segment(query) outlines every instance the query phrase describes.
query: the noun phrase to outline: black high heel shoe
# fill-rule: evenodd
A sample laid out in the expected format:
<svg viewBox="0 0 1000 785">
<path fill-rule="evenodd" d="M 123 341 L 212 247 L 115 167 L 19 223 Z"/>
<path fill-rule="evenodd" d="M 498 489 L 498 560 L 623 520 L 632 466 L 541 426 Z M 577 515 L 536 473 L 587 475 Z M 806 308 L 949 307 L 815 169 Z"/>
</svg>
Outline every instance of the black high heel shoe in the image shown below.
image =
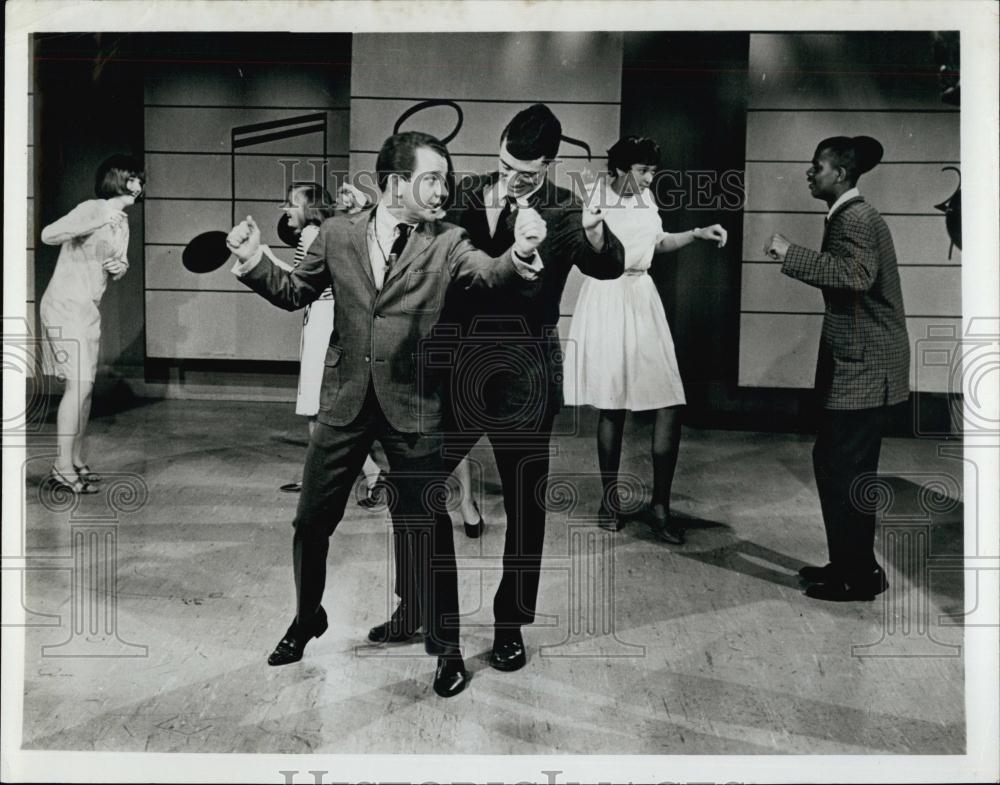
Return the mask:
<svg viewBox="0 0 1000 785">
<path fill-rule="evenodd" d="M 294 663 L 302 659 L 306 644 L 313 638 L 320 638 L 328 628 L 328 619 L 325 611 L 321 606 L 308 625 L 303 628 L 294 620 L 282 639 L 268 658 L 268 665 L 277 666 Z"/>
<path fill-rule="evenodd" d="M 485 522 L 474 499 L 472 503 L 479 520 L 475 523 L 471 524 L 467 521 L 463 521 L 465 533 L 468 538 L 476 539 L 480 537 L 485 528 Z"/>
<path fill-rule="evenodd" d="M 78 474 L 76 478 L 72 480 L 62 473 L 54 466 L 45 481 L 51 484 L 56 488 L 71 492 L 76 495 L 85 495 L 96 494 L 100 492 L 99 488 L 84 479 Z"/>
<path fill-rule="evenodd" d="M 358 500 L 358 505 L 365 509 L 369 510 L 377 508 L 385 502 L 387 489 L 384 472 L 380 472 L 379 476 L 373 485 L 367 488 L 365 497 Z"/>
<path fill-rule="evenodd" d="M 670 544 L 681 545 L 685 543 L 685 529 L 671 516 L 658 516 L 651 509 L 649 513 L 652 529 L 657 538 Z"/>
<path fill-rule="evenodd" d="M 598 526 L 606 531 L 617 532 L 624 528 L 625 521 L 621 513 L 621 502 L 620 498 L 616 492 L 609 493 L 605 492 L 602 496 L 597 515 L 598 519 Z"/>
</svg>

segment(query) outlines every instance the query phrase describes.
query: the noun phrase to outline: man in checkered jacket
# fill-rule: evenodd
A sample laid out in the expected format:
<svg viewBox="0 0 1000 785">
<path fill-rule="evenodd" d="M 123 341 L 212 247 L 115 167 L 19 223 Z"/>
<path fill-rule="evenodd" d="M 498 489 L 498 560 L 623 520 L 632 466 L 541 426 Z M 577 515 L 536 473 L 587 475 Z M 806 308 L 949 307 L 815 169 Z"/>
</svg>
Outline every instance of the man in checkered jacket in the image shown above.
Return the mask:
<svg viewBox="0 0 1000 785">
<path fill-rule="evenodd" d="M 782 273 L 820 289 L 826 302 L 815 385 L 823 407 L 813 459 L 831 562 L 824 567 L 804 566 L 799 573 L 809 584 L 806 596 L 831 601 L 871 600 L 889 586 L 874 554 L 875 515 L 862 489 L 877 472 L 883 423 L 889 406 L 908 400 L 909 346 L 897 264 L 891 235 L 881 215 L 857 192 L 856 181 L 882 159 L 882 145 L 869 137 L 834 137 L 819 143 L 807 176 L 811 194 L 829 205 L 821 253 L 793 244 L 778 233 L 769 240 L 764 252 L 782 263 Z"/>
</svg>

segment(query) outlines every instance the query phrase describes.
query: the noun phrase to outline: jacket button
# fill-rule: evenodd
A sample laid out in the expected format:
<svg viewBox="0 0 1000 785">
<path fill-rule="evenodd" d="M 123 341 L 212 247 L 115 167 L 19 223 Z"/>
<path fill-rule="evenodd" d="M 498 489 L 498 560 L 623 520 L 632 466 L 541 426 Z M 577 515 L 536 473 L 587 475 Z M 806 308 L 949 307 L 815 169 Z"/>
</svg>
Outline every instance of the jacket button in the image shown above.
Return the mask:
<svg viewBox="0 0 1000 785">
<path fill-rule="evenodd" d="M 365 355 L 365 362 L 370 362 L 371 360 L 370 355 Z"/>
</svg>

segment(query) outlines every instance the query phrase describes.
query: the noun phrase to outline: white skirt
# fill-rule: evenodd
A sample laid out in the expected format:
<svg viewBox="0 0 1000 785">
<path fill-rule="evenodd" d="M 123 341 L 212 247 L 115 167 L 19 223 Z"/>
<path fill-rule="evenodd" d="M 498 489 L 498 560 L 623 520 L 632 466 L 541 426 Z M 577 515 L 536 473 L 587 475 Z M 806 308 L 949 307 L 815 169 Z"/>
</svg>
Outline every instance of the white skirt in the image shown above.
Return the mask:
<svg viewBox="0 0 1000 785">
<path fill-rule="evenodd" d="M 619 278 L 605 281 L 587 277 L 583 282 L 572 321 L 565 359 L 564 401 L 568 405 L 589 405 L 601 409 L 648 410 L 686 404 L 685 396 L 677 364 L 672 338 L 659 294 L 653 281 L 647 273 L 627 273 Z"/>
<path fill-rule="evenodd" d="M 300 347 L 300 372 L 295 413 L 306 417 L 318 415 L 325 357 L 333 329 L 335 303 L 333 299 L 319 299 L 310 304 L 305 312 Z"/>
</svg>

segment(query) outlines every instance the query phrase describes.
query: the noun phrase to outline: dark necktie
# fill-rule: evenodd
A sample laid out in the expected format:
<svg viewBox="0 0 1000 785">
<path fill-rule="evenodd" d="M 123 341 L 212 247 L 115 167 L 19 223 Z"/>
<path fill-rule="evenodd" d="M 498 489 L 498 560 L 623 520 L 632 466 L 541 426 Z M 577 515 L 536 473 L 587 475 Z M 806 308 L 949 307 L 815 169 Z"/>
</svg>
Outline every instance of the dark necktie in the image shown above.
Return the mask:
<svg viewBox="0 0 1000 785">
<path fill-rule="evenodd" d="M 499 215 L 493 235 L 492 240 L 492 245 L 494 249 L 506 250 L 514 243 L 514 227 L 516 220 L 517 202 L 510 196 L 506 197 L 504 206 Z"/>
<path fill-rule="evenodd" d="M 400 258 L 407 243 L 409 235 L 413 228 L 410 224 L 400 223 L 397 227 L 398 234 L 390 250 L 390 252 L 386 260 L 386 268 L 385 275 L 388 276 L 391 270 L 392 265 Z"/>
</svg>

